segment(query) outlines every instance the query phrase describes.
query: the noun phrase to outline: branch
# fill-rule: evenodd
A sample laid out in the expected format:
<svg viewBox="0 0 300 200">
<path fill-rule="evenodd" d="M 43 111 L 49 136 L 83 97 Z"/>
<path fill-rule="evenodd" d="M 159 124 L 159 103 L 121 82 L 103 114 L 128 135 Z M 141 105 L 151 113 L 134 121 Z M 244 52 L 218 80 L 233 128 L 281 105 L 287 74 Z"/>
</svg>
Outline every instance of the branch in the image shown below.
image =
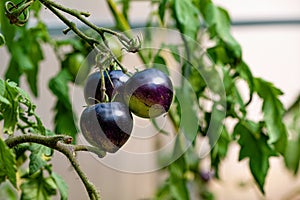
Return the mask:
<svg viewBox="0 0 300 200">
<path fill-rule="evenodd" d="M 76 18 L 80 20 L 80 21 L 94 30 L 100 35 L 108 51 L 112 57 L 114 61 L 118 64 L 124 73 L 128 72 L 127 71 L 125 67 L 119 61 L 112 52 L 106 39 L 104 33 L 108 33 L 117 37 L 119 40 L 124 42 L 128 44 L 131 44 L 132 40 L 124 35 L 113 30 L 97 26 L 85 19 L 85 17 L 87 17 L 91 14 L 73 9 L 67 8 L 50 0 L 38 0 L 62 21 L 69 27 L 62 32 L 66 33 L 71 30 L 84 40 L 88 42 L 91 46 L 97 48 L 96 44 L 97 45 L 99 45 L 99 41 L 95 40 L 95 39 L 88 36 L 78 29 L 75 23 L 71 22 L 58 11 L 59 10 L 71 15 Z"/>
<path fill-rule="evenodd" d="M 83 145 L 74 145 L 74 151 L 86 151 L 94 153 L 97 155 L 98 155 L 99 158 L 103 158 L 105 155 L 106 154 L 105 151 L 102 150 L 96 147 Z"/>
<path fill-rule="evenodd" d="M 81 179 L 86 189 L 90 199 L 95 200 L 100 199 L 100 195 L 95 186 L 90 182 L 85 174 L 81 169 L 79 164 L 76 158 L 76 151 L 88 151 L 92 152 L 96 154 L 101 158 L 105 156 L 105 151 L 96 147 L 80 145 L 71 145 L 72 137 L 65 135 L 46 136 L 40 135 L 27 134 L 23 135 L 11 137 L 5 140 L 6 145 L 11 148 L 20 144 L 25 143 L 31 143 L 29 142 L 40 144 L 56 150 L 62 153 L 67 157 L 77 173 Z"/>
<path fill-rule="evenodd" d="M 70 21 L 58 11 L 52 6 L 53 2 L 46 0 L 40 0 L 41 3 L 46 7 L 62 21 L 72 30 L 80 37 L 84 40 L 88 42 L 91 46 L 94 46 L 94 44 L 99 44 L 99 42 L 93 38 L 89 37 L 77 28 L 76 24 Z M 78 12 L 78 14 L 83 14 L 80 12 Z"/>
</svg>

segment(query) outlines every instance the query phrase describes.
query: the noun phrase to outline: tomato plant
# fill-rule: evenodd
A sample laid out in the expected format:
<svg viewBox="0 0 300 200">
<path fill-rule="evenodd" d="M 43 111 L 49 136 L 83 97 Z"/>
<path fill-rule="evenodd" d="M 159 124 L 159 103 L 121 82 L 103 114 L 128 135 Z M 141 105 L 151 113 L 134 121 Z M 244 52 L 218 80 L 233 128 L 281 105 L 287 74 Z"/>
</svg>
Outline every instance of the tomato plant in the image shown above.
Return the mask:
<svg viewBox="0 0 300 200">
<path fill-rule="evenodd" d="M 260 191 L 264 194 L 264 187 L 270 164 L 270 157 L 283 157 L 286 168 L 297 174 L 300 158 L 299 149 L 300 145 L 299 126 L 299 99 L 286 111 L 280 99 L 282 91 L 270 82 L 252 74 L 251 69 L 244 60 L 241 47 L 231 32 L 231 20 L 227 11 L 210 0 L 165 0 L 152 2 L 158 9 L 149 16 L 144 32 L 136 36 L 130 25 L 128 15 L 131 1 L 106 1 L 115 21 L 115 28 L 98 27 L 89 20 L 89 13 L 66 7 L 50 0 L 5 0 L 0 2 L 0 46 L 7 49 L 9 60 L 4 77 L 0 79 L 0 119 L 4 136 L 0 138 L 0 184 L 6 184 L 0 194 L 9 199 L 18 199 L 16 190 L 22 199 L 49 199 L 59 192 L 61 199 L 68 199 L 68 189 L 63 179 L 52 170 L 51 159 L 54 151 L 58 151 L 67 157 L 83 183 L 90 199 L 100 199 L 101 194 L 82 170 L 76 156 L 79 151 L 87 151 L 97 155 L 99 159 L 121 151 L 125 143 L 130 139 L 134 124 L 134 118 L 132 114 L 149 119 L 162 135 L 171 132 L 175 135 L 171 153 L 161 160 L 161 170 L 165 175 L 166 179 L 153 195 L 153 199 L 191 199 L 193 193 L 200 199 L 213 199 L 213 194 L 209 191 L 208 182 L 212 179 L 222 179 L 219 173 L 219 168 L 226 157 L 229 145 L 233 143 L 240 145 L 239 160 L 248 159 L 250 171 Z M 45 57 L 42 45 L 47 45 L 55 52 L 60 65 L 59 70 L 48 82 L 48 87 L 56 99 L 52 115 L 54 128 L 50 130 L 36 113 L 36 107 L 32 100 L 40 95 L 38 85 L 40 66 Z M 42 7 L 53 13 L 67 28 L 61 32 L 67 34 L 66 38 L 60 39 L 52 37 L 40 14 Z M 75 114 L 70 95 L 70 84 L 75 84 L 82 89 L 86 104 L 79 117 Z M 199 147 L 196 140 L 208 139 L 209 147 L 210 171 L 205 173 L 201 167 L 202 158 L 197 154 Z M 180 36 L 177 43 L 159 42 L 159 48 L 147 48 L 149 44 L 159 41 L 158 37 L 153 36 L 153 30 L 164 30 L 166 34 L 175 33 Z M 144 67 L 141 71 L 130 70 L 122 61 L 122 54 L 137 54 Z M 254 96 L 263 101 L 260 109 L 263 114 L 262 119 L 256 120 L 250 119 L 247 110 Z M 156 118 L 162 114 L 172 126 L 173 130 L 161 130 L 158 126 Z M 293 120 L 289 123 L 295 134 L 290 138 L 284 116 L 292 116 Z M 70 20 L 69 16 L 75 17 L 78 21 L 88 27 L 87 31 L 82 30 Z M 242 94 L 237 82 L 243 82 L 248 90 L 247 96 Z M 78 134 L 82 134 L 88 143 L 83 145 L 76 141 Z M 24 78 L 32 96 L 24 91 L 20 80 Z M 229 129 L 227 120 L 235 121 L 234 127 Z M 200 45 L 205 41 L 209 41 L 211 45 L 207 47 Z M 79 118 L 80 128 L 76 127 Z M 76 34 L 69 36 L 69 31 Z M 29 19 L 35 23 L 29 24 Z M 170 66 L 170 59 L 174 65 Z"/>
</svg>

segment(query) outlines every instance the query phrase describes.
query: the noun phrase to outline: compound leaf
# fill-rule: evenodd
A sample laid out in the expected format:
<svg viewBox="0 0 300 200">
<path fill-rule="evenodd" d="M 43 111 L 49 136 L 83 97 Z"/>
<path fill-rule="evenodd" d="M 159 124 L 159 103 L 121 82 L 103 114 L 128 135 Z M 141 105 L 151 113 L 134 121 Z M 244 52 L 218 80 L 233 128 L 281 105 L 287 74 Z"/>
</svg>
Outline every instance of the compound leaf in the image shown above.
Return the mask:
<svg viewBox="0 0 300 200">
<path fill-rule="evenodd" d="M 265 180 L 269 167 L 269 158 L 272 156 L 276 156 L 276 153 L 271 148 L 267 142 L 268 138 L 267 136 L 263 134 L 260 125 L 250 121 L 244 121 L 237 124 L 234 129 L 234 135 L 240 135 L 238 142 L 241 147 L 239 157 L 239 161 L 245 158 L 249 158 L 249 164 L 251 172 L 259 187 L 262 193 L 264 193 L 264 186 Z"/>
<path fill-rule="evenodd" d="M 275 146 L 278 152 L 284 154 L 287 142 L 287 130 L 285 125 L 283 122 L 283 117 L 285 110 L 282 104 L 278 97 L 283 94 L 282 92 L 271 83 L 259 78 L 255 78 L 254 81 L 255 86 L 255 90 L 262 99 L 263 103 L 262 109 L 264 116 L 264 118 L 268 132 L 269 139 L 268 143 L 274 143 Z"/>
</svg>

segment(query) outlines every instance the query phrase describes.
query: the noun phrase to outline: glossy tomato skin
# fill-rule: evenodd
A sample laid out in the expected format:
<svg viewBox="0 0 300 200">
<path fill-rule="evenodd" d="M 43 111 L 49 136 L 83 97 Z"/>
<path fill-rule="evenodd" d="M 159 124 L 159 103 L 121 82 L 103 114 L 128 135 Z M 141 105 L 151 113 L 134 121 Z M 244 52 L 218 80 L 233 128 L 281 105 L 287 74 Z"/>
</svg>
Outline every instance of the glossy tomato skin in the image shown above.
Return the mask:
<svg viewBox="0 0 300 200">
<path fill-rule="evenodd" d="M 85 101 L 88 105 L 92 105 L 97 103 L 101 101 L 102 97 L 100 89 L 100 82 L 101 76 L 99 72 L 95 72 L 91 74 L 90 74 L 87 79 L 85 83 L 84 90 L 84 95 Z M 106 76 L 105 73 L 104 75 Z"/>
<path fill-rule="evenodd" d="M 83 135 L 88 142 L 92 145 L 102 148 L 108 152 L 113 153 L 119 150 L 126 142 L 129 138 L 133 128 L 133 119 L 131 114 L 128 108 L 125 104 L 118 102 L 111 102 L 109 103 L 99 103 L 85 108 L 81 115 L 80 122 L 80 127 Z"/>
<path fill-rule="evenodd" d="M 123 101 L 124 86 L 130 77 L 126 74 L 123 73 L 122 70 L 111 70 L 113 71 L 109 71 L 109 76 L 111 80 L 111 82 L 108 78 L 106 81 L 107 93 L 110 99 L 110 100 L 119 101 Z M 113 84 L 110 83 L 112 82 Z"/>
<path fill-rule="evenodd" d="M 170 79 L 166 74 L 159 70 L 152 68 L 135 73 L 126 83 L 124 90 L 124 98 L 131 111 L 136 115 L 143 118 L 152 118 L 157 117 L 167 112 L 169 109 L 173 99 L 173 87 L 172 83 Z"/>
<path fill-rule="evenodd" d="M 120 70 L 113 70 L 108 72 L 108 73 L 108 77 L 106 72 L 104 74 L 106 93 L 107 94 L 110 101 L 114 100 L 115 101 L 123 101 L 122 96 L 123 91 L 124 85 L 129 78 L 129 76 L 125 74 Z M 88 105 L 92 105 L 101 101 L 102 97 L 100 88 L 101 86 L 101 76 L 99 71 L 92 73 L 88 78 L 85 85 L 84 90 L 84 94 L 85 100 Z M 109 75 L 110 78 L 108 78 Z"/>
</svg>

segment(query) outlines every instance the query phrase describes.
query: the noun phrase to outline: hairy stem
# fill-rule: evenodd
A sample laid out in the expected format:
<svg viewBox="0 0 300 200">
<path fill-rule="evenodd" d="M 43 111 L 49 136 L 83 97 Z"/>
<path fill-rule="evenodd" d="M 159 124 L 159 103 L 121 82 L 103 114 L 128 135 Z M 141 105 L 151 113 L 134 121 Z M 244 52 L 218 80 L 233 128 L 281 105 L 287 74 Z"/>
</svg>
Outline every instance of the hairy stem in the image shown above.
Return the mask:
<svg viewBox="0 0 300 200">
<path fill-rule="evenodd" d="M 52 6 L 53 2 L 46 0 L 40 0 L 41 3 L 46 7 L 62 21 L 72 30 L 80 37 L 84 40 L 88 42 L 91 46 L 94 46 L 94 44 L 98 44 L 100 43 L 96 40 L 90 37 L 89 37 L 77 28 L 76 24 L 70 21 Z M 82 12 L 78 12 L 79 15 Z"/>
<path fill-rule="evenodd" d="M 80 145 L 71 145 L 72 137 L 65 135 L 46 136 L 40 135 L 28 134 L 23 135 L 10 137 L 5 140 L 6 145 L 11 148 L 20 144 L 25 143 L 35 143 L 43 145 L 56 150 L 62 153 L 67 157 L 77 173 L 82 181 L 86 189 L 89 196 L 91 200 L 96 200 L 100 199 L 100 195 L 97 189 L 89 180 L 86 175 L 82 170 L 76 158 L 76 151 L 88 151 L 92 152 L 96 154 L 100 157 L 104 157 L 105 153 L 104 151 L 95 147 Z"/>
<path fill-rule="evenodd" d="M 78 29 L 76 25 L 63 16 L 58 10 L 62 11 L 76 18 L 86 25 L 88 26 L 97 32 L 101 37 L 104 43 L 111 55 L 115 62 L 120 66 L 123 71 L 126 71 L 125 68 L 118 60 L 113 54 L 110 48 L 109 47 L 108 43 L 104 34 L 107 33 L 115 36 L 120 40 L 127 42 L 125 43 L 130 43 L 130 38 L 129 38 L 124 35 L 110 29 L 105 28 L 96 26 L 96 25 L 88 21 L 85 17 L 89 17 L 89 13 L 84 12 L 73 9 L 67 8 L 62 5 L 58 4 L 55 2 L 48 0 L 40 0 L 41 3 L 45 5 L 48 9 L 67 25 L 69 27 L 63 32 L 66 33 L 71 30 L 84 40 L 88 42 L 92 47 L 96 47 L 99 43 L 99 41 L 95 40 L 95 39 L 88 36 Z"/>
</svg>

